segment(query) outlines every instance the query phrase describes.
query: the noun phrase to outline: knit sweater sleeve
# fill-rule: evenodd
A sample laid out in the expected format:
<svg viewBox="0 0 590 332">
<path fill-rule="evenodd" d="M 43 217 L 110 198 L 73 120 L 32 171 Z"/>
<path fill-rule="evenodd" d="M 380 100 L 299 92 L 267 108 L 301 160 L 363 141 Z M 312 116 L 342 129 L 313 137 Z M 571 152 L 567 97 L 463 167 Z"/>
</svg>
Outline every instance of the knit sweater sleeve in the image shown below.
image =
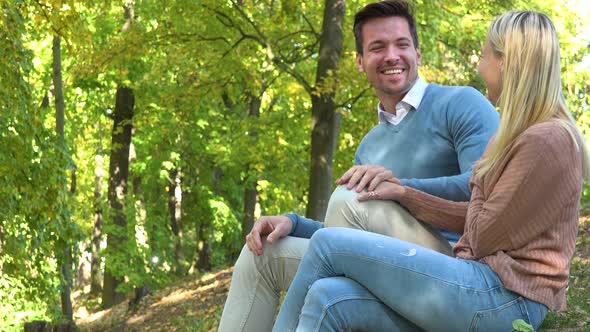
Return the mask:
<svg viewBox="0 0 590 332">
<path fill-rule="evenodd" d="M 493 187 L 489 188 L 479 197 L 471 202 L 464 231 L 476 258 L 481 258 L 502 251 L 507 251 L 520 248 L 533 240 L 550 227 L 559 217 L 564 205 L 581 184 L 568 180 L 581 177 L 569 176 L 568 173 L 579 173 L 580 163 L 570 136 L 564 128 L 557 128 L 558 124 L 550 124 L 527 130 L 516 140 L 501 163 L 486 175 L 485 180 L 493 182 Z M 475 191 L 483 188 L 480 182 L 475 185 Z"/>
<path fill-rule="evenodd" d="M 406 186 L 404 195 L 399 199 L 399 203 L 408 209 L 412 215 L 417 219 L 456 233 L 463 233 L 465 218 L 468 206 L 468 202 L 456 202 L 443 199 L 418 190 Z"/>
</svg>

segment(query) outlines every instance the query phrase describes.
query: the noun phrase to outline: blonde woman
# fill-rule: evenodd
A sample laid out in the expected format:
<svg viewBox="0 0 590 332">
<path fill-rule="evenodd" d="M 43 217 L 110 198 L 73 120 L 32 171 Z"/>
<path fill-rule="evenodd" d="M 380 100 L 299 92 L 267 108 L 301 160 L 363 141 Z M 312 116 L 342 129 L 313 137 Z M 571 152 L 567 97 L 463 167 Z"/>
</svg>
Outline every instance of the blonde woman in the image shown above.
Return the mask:
<svg viewBox="0 0 590 332">
<path fill-rule="evenodd" d="M 548 310 L 563 310 L 566 305 L 566 290 L 569 274 L 569 264 L 575 248 L 582 180 L 589 178 L 588 157 L 582 138 L 564 102 L 561 88 L 559 46 L 557 34 L 551 20 L 543 14 L 530 11 L 511 11 L 497 18 L 490 27 L 478 69 L 488 89 L 488 96 L 500 109 L 500 126 L 481 159 L 475 165 L 470 185 L 472 193 L 470 202 L 447 201 L 397 183 L 383 182 L 371 191 L 359 195 L 358 200 L 382 199 L 398 201 L 418 219 L 438 227 L 463 233 L 451 257 L 401 240 L 357 230 L 333 228 L 321 229 L 314 234 L 276 321 L 275 331 L 340 331 L 347 328 L 375 331 L 511 331 L 512 320 L 523 319 L 535 328 L 540 326 Z"/>
</svg>

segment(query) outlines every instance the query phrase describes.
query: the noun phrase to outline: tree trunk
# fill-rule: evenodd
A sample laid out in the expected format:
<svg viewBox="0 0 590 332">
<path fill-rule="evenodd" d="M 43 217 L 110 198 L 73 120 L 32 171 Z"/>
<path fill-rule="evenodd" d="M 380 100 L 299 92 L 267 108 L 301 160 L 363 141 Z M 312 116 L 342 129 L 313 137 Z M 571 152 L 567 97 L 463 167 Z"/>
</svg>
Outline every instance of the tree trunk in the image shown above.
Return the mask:
<svg viewBox="0 0 590 332">
<path fill-rule="evenodd" d="M 332 190 L 332 174 L 333 156 L 337 140 L 339 125 L 339 116 L 336 112 L 336 105 L 334 99 L 334 89 L 323 89 L 323 83 L 337 68 L 342 48 L 343 28 L 343 19 L 345 11 L 345 0 L 326 0 L 325 4 L 318 62 L 316 76 L 316 88 L 319 94 L 312 94 L 311 168 L 310 173 L 308 202 L 306 212 L 307 217 L 318 220 L 324 219 L 327 206 Z"/>
<path fill-rule="evenodd" d="M 211 270 L 212 266 L 210 259 L 211 257 L 211 247 L 209 243 L 210 239 L 209 232 L 209 223 L 205 223 L 199 226 L 198 233 L 198 250 L 196 268 L 200 271 L 207 271 Z"/>
<path fill-rule="evenodd" d="M 94 222 L 93 233 L 91 243 L 92 248 L 91 259 L 91 286 L 90 293 L 96 295 L 100 293 L 102 289 L 101 284 L 101 269 L 100 267 L 101 263 L 99 254 L 102 237 L 102 227 L 103 223 L 101 201 L 102 191 L 101 193 L 103 174 L 102 176 L 104 159 L 103 161 L 103 155 L 97 154 L 95 158 L 96 163 L 95 170 L 94 211 L 95 209 L 94 218 Z"/>
<path fill-rule="evenodd" d="M 134 99 L 133 90 L 127 87 L 119 86 L 116 93 L 116 104 L 113 116 L 114 120 L 109 171 L 109 178 L 108 199 L 113 221 L 113 230 L 107 231 L 107 248 L 114 254 L 108 257 L 105 265 L 104 282 L 102 296 L 102 304 L 105 309 L 124 301 L 125 294 L 117 292 L 116 288 L 124 281 L 122 276 L 112 274 L 112 266 L 117 266 L 117 259 L 123 259 L 124 254 L 123 249 L 127 241 L 126 232 L 127 222 L 124 207 L 128 187 L 129 163 L 129 151 L 131 142 Z"/>
<path fill-rule="evenodd" d="M 52 51 L 53 59 L 52 66 L 53 72 L 52 79 L 53 79 L 56 121 L 56 132 L 61 141 L 57 144 L 63 144 L 65 147 L 64 124 L 65 123 L 64 116 L 65 108 L 63 92 L 60 37 L 53 37 Z M 61 255 L 60 270 L 62 278 L 61 283 L 61 307 L 64 318 L 70 322 L 73 322 L 73 308 L 71 298 L 71 284 L 72 286 L 71 269 L 72 263 L 71 250 L 68 239 L 63 239 L 62 243 L 66 246 Z M 75 192 L 75 173 L 72 173 L 72 183 L 71 192 Z M 64 221 L 69 223 L 69 220 Z"/>
<path fill-rule="evenodd" d="M 254 215 L 257 199 L 257 180 L 253 180 L 255 181 L 247 186 L 244 192 L 244 214 L 242 224 L 242 231 L 241 233 L 243 241 L 252 228 L 254 223 Z"/>
<path fill-rule="evenodd" d="M 242 232 L 241 230 L 242 239 L 244 239 L 251 229 L 254 223 L 254 216 L 257 199 L 257 179 L 253 178 L 247 177 L 245 183 L 243 216 L 242 225 Z M 261 97 L 250 95 L 249 97 L 250 101 L 249 106 L 249 116 L 252 117 L 259 118 L 260 114 L 261 101 Z M 249 133 L 253 145 L 257 144 L 257 130 L 250 130 Z M 250 174 L 250 166 L 248 165 L 246 170 L 246 174 Z"/>
<path fill-rule="evenodd" d="M 63 83 L 61 69 L 61 56 L 60 37 L 53 37 L 53 45 L 52 49 L 53 53 L 53 61 L 52 65 L 53 69 L 53 74 L 54 96 L 56 111 L 56 131 L 58 136 L 63 139 L 64 137 L 64 108 L 65 108 L 63 92 Z"/>
<path fill-rule="evenodd" d="M 176 274 L 179 276 L 184 274 L 184 270 L 183 239 L 183 235 L 181 219 L 182 188 L 181 185 L 181 170 L 178 168 L 170 171 L 170 178 L 172 182 L 168 191 L 169 196 L 168 205 L 172 231 L 175 236 L 175 248 Z"/>
<path fill-rule="evenodd" d="M 207 219 L 202 219 L 200 227 L 198 227 L 197 232 L 197 259 L 196 266 L 197 270 L 203 271 L 207 271 L 211 270 L 212 266 L 211 261 L 211 247 L 210 243 L 211 239 L 211 220 Z M 213 181 L 213 187 L 214 195 L 219 195 L 220 189 L 219 184 L 223 176 L 223 172 L 221 168 L 217 166 Z"/>
</svg>

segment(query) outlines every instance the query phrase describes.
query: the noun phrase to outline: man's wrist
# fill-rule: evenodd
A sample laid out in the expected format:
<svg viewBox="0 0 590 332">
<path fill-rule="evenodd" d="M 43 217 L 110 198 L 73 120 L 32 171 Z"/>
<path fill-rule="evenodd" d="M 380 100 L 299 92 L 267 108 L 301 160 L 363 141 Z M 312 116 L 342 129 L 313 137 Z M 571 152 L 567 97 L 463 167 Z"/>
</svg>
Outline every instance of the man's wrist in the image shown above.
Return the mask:
<svg viewBox="0 0 590 332">
<path fill-rule="evenodd" d="M 288 233 L 288 235 L 291 235 L 296 228 L 298 221 L 298 215 L 294 213 L 286 213 L 280 216 L 285 217 L 291 222 L 291 227 Z"/>
</svg>

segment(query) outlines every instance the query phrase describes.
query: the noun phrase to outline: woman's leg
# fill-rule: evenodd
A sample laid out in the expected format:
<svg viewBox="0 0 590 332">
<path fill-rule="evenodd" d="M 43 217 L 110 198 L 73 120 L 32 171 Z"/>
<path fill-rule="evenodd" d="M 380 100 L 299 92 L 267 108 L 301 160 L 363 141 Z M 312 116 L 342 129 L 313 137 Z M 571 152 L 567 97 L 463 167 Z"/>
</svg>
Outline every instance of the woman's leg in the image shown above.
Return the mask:
<svg viewBox="0 0 590 332">
<path fill-rule="evenodd" d="M 291 331 L 295 329 L 310 286 L 319 279 L 336 276 L 344 276 L 358 282 L 395 312 L 423 329 L 430 331 L 511 331 L 511 322 L 516 319 L 523 319 L 536 327 L 543 319 L 534 314 L 532 322 L 528 311 L 538 311 L 540 304 L 527 300 L 504 288 L 498 276 L 485 264 L 450 257 L 413 244 L 377 234 L 342 228 L 328 228 L 316 232 L 304 257 L 277 319 L 275 331 Z"/>
<path fill-rule="evenodd" d="M 423 331 L 392 310 L 384 304 L 365 288 L 353 280 L 343 277 L 332 277 L 318 280 L 309 289 L 299 320 L 298 330 L 305 331 L 341 331 L 346 330 L 380 332 L 399 332 Z"/>
</svg>

